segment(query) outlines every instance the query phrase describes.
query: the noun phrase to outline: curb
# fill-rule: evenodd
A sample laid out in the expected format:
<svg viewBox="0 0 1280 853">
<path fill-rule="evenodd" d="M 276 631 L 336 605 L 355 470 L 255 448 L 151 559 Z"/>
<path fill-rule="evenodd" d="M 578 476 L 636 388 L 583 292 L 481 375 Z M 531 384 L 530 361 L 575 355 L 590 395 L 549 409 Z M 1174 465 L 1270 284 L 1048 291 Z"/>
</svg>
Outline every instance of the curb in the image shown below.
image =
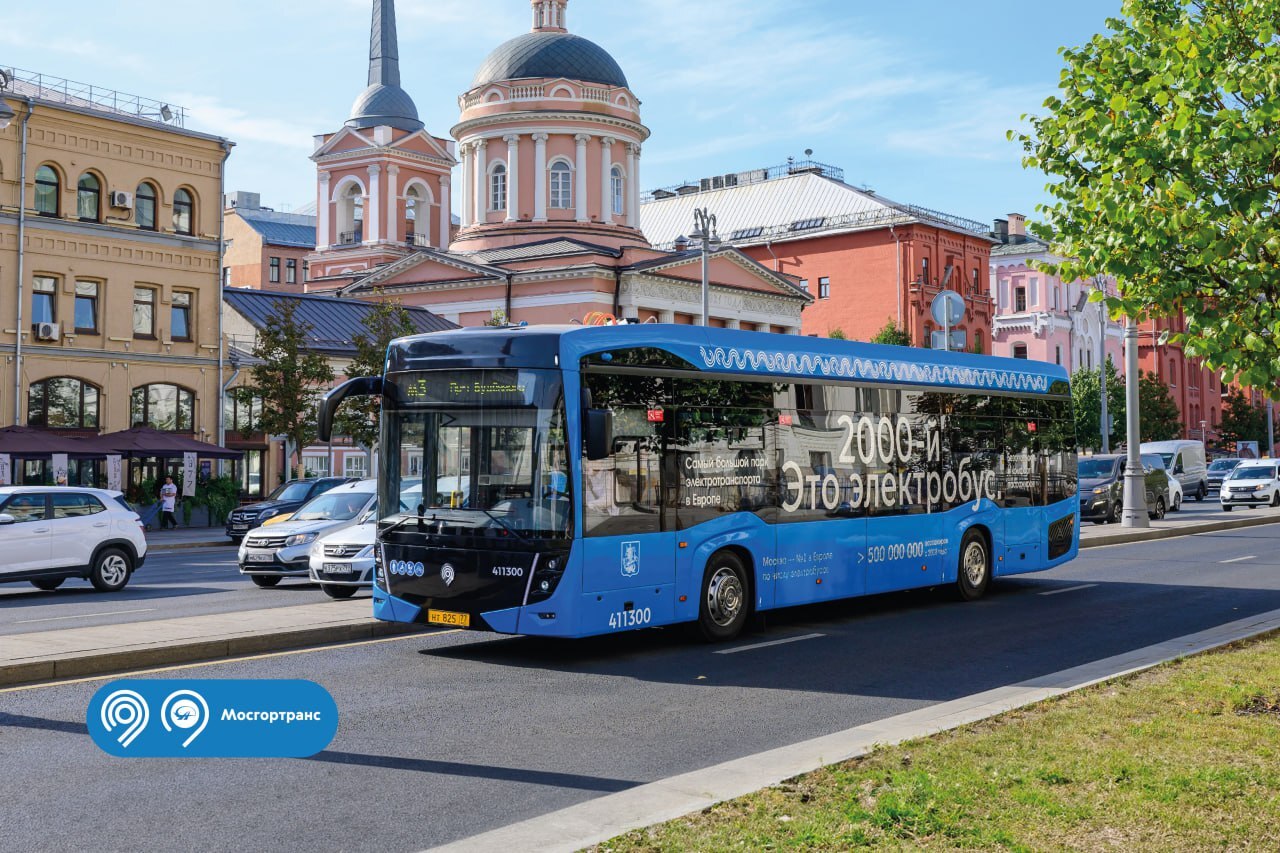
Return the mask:
<svg viewBox="0 0 1280 853">
<path fill-rule="evenodd" d="M 1280 523 L 1280 516 L 1269 515 L 1251 518 L 1237 518 L 1230 520 L 1196 523 L 1188 526 L 1153 529 L 1143 529 L 1102 534 L 1081 540 L 1080 549 L 1164 539 L 1209 532 L 1217 532 Z"/>
<path fill-rule="evenodd" d="M 229 539 L 214 541 L 191 542 L 175 543 L 160 543 L 154 544 L 148 543 L 148 554 L 162 552 L 196 549 L 202 549 L 222 547 L 232 548 L 236 547 L 236 543 Z"/>
</svg>

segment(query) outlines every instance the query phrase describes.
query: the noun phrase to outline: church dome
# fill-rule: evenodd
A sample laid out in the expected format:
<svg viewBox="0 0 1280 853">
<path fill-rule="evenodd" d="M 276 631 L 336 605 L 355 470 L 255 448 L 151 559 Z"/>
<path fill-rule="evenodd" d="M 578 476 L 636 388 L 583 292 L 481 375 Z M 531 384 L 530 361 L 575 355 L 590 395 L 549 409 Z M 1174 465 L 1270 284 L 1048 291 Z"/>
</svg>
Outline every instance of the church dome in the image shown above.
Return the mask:
<svg viewBox="0 0 1280 853">
<path fill-rule="evenodd" d="M 590 40 L 565 32 L 534 31 L 515 38 L 501 45 L 491 53 L 479 69 L 472 83 L 472 89 L 501 81 L 535 78 L 563 78 L 615 87 L 628 87 L 626 77 L 619 65 L 608 52 Z"/>
</svg>

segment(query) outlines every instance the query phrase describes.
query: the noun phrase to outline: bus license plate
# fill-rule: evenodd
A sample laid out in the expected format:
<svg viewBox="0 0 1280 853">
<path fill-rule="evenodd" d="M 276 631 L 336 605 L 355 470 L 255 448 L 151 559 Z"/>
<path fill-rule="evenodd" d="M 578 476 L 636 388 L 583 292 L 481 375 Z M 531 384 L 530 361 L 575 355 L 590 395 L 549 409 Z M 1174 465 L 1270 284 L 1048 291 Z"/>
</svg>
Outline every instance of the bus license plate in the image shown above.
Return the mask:
<svg viewBox="0 0 1280 853">
<path fill-rule="evenodd" d="M 458 627 L 469 627 L 470 623 L 470 615 L 465 613 L 461 613 L 437 610 L 428 610 L 428 623 Z"/>
</svg>

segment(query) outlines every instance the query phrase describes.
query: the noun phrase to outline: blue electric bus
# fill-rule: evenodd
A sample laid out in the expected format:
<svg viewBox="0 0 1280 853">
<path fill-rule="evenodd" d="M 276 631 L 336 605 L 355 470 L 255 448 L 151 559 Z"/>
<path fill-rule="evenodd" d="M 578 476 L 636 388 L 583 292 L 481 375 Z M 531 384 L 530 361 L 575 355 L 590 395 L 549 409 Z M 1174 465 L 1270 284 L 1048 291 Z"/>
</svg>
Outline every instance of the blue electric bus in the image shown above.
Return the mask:
<svg viewBox="0 0 1280 853">
<path fill-rule="evenodd" d="M 953 585 L 961 599 L 979 598 L 993 577 L 1049 569 L 1073 558 L 1079 548 L 1075 440 L 1067 373 L 1059 366 L 1030 361 L 713 328 L 646 324 L 602 327 L 546 326 L 464 329 L 399 339 L 388 348 L 385 376 L 352 379 L 327 395 L 321 409 L 321 438 L 327 439 L 337 406 L 352 395 L 380 395 L 381 423 L 375 616 L 384 620 L 537 635 L 580 637 L 658 625 L 696 622 L 709 640 L 736 637 L 753 612 L 909 588 Z"/>
</svg>

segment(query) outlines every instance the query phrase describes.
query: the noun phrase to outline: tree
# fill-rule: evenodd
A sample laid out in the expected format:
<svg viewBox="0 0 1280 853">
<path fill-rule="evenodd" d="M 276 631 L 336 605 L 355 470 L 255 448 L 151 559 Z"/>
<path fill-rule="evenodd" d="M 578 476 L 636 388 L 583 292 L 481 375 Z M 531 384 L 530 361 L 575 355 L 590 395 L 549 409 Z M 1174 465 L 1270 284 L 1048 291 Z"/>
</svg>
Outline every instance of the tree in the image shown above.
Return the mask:
<svg viewBox="0 0 1280 853">
<path fill-rule="evenodd" d="M 911 339 L 907 332 L 901 329 L 898 325 L 890 320 L 876 335 L 871 338 L 871 343 L 904 346 L 911 346 Z"/>
<path fill-rule="evenodd" d="M 1096 449 L 1101 449 L 1101 393 L 1098 371 L 1081 368 L 1071 377 L 1071 384 L 1076 440 L 1081 447 Z M 1105 364 L 1108 410 L 1111 425 L 1109 446 L 1113 449 L 1125 441 L 1125 395 L 1124 380 L 1119 375 L 1113 362 L 1108 358 Z"/>
<path fill-rule="evenodd" d="M 1219 431 L 1220 440 L 1223 445 L 1233 448 L 1237 441 L 1257 441 L 1260 447 L 1265 447 L 1267 443 L 1266 415 L 1263 408 L 1252 404 L 1249 398 L 1238 391 L 1232 390 L 1223 408 Z"/>
<path fill-rule="evenodd" d="M 286 458 L 297 452 L 299 477 L 305 476 L 300 450 L 315 440 L 317 428 L 316 405 L 319 395 L 333 383 L 334 375 L 327 357 L 308 348 L 312 326 L 295 318 L 296 304 L 293 300 L 280 300 L 265 321 L 265 326 L 258 333 L 253 350 L 256 363 L 250 370 L 250 382 L 237 392 L 247 397 L 258 396 L 264 400 L 259 425 L 269 435 L 284 435 L 286 440 Z"/>
<path fill-rule="evenodd" d="M 846 333 L 841 328 L 837 327 L 830 330 L 827 337 L 834 340 L 847 340 Z"/>
<path fill-rule="evenodd" d="M 353 337 L 356 353 L 346 371 L 350 377 L 381 375 L 388 347 L 393 339 L 414 333 L 415 329 L 408 311 L 400 304 L 389 302 L 379 304 L 362 319 L 364 330 Z M 339 433 L 348 436 L 371 455 L 378 441 L 378 425 L 381 403 L 379 397 L 352 397 L 343 402 L 339 408 L 335 420 L 335 430 Z"/>
<path fill-rule="evenodd" d="M 1169 392 L 1167 385 L 1152 373 L 1141 373 L 1139 379 L 1140 428 L 1142 441 L 1161 441 L 1181 438 L 1183 430 L 1180 414 L 1176 404 Z"/>
<path fill-rule="evenodd" d="M 1042 170 L 1052 179 L 1046 188 L 1055 201 L 1037 208 L 1047 219 L 1032 230 L 1052 242 L 1055 254 L 1070 259 L 1044 268 L 1066 281 L 1105 273 L 1117 278 L 1122 296 L 1108 299 L 1109 310 L 1131 316 L 1185 317 L 1185 329 L 1170 336 L 1192 356 L 1254 388 L 1276 389 L 1280 376 L 1280 267 L 1280 119 L 1280 0 L 1123 0 L 1120 18 L 1107 19 L 1108 30 L 1083 46 L 1061 51 L 1065 64 L 1057 95 L 1046 100 L 1047 115 L 1029 118 L 1030 132 L 1009 134 L 1023 144 L 1025 166 Z"/>
</svg>

